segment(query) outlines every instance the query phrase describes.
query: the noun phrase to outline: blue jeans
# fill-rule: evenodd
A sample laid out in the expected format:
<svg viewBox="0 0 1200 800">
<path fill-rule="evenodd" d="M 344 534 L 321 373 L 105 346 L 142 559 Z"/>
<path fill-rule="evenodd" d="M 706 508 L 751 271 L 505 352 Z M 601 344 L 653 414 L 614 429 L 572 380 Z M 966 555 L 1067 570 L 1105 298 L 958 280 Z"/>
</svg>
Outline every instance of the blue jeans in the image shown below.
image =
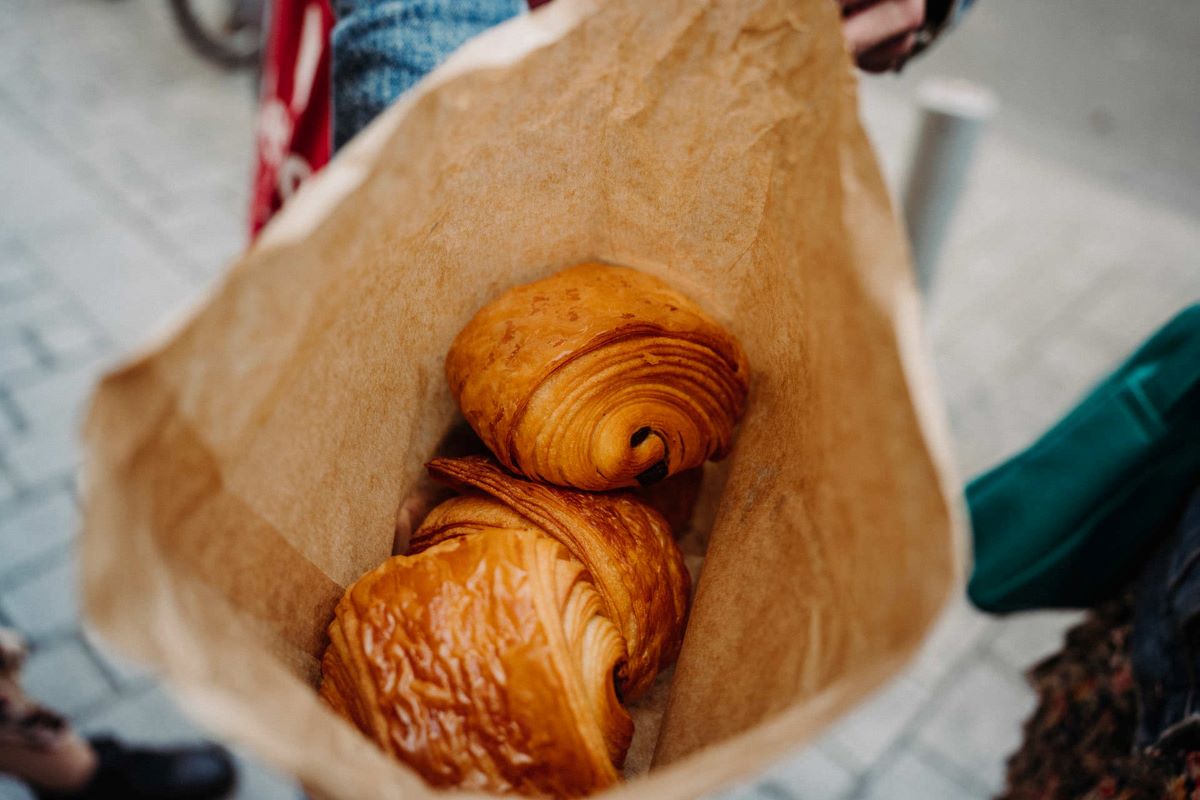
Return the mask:
<svg viewBox="0 0 1200 800">
<path fill-rule="evenodd" d="M 469 38 L 524 11 L 526 7 L 524 0 L 333 0 L 336 23 L 332 36 L 334 148 L 338 149 L 392 102 L 434 68 Z M 963 13 L 975 0 L 957 0 L 957 15 Z"/>
<path fill-rule="evenodd" d="M 1200 489 L 1196 489 L 1188 501 L 1181 519 L 1170 536 L 1158 546 L 1139 576 L 1135 594 L 1135 612 L 1131 636 L 1131 661 L 1140 705 L 1136 744 L 1141 747 L 1156 745 L 1170 750 L 1167 740 L 1189 749 L 1197 749 L 1200 738 Z"/>
<path fill-rule="evenodd" d="M 469 38 L 522 12 L 526 6 L 524 0 L 334 0 L 335 26 L 332 35 L 334 147 L 339 148 L 405 91 L 438 65 Z"/>
</svg>

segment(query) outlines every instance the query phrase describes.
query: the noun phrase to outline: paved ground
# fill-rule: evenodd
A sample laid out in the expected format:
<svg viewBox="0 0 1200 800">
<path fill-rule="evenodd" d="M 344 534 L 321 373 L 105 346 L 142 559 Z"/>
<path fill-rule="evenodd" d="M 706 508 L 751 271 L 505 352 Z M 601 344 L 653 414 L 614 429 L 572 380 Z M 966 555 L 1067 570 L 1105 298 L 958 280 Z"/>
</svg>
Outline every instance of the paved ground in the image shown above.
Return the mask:
<svg viewBox="0 0 1200 800">
<path fill-rule="evenodd" d="M 70 714 L 85 728 L 158 741 L 195 734 L 154 681 L 116 662 L 80 631 L 73 590 L 75 426 L 82 399 L 97 371 L 195 299 L 242 244 L 251 113 L 247 81 L 200 65 L 178 44 L 156 0 L 0 0 L 0 226 L 0 621 L 23 629 L 38 646 L 27 673 L 30 690 Z M 916 80 L 930 73 L 964 74 L 997 87 L 1006 103 L 983 146 L 949 240 L 927 312 L 964 474 L 974 474 L 1019 446 L 1054 419 L 1086 386 L 1177 309 L 1200 297 L 1198 197 L 1200 132 L 1189 88 L 1174 75 L 1196 75 L 1200 21 L 1195 4 L 1151 0 L 1133 12 L 1116 0 L 1077 0 L 1050 5 L 1038 0 L 986 1 L 957 37 L 902 80 L 875 80 L 866 87 L 864 110 L 890 176 L 899 181 L 916 121 L 910 97 Z M 959 603 L 950 609 L 912 670 L 810 748 L 779 765 L 762 787 L 769 796 L 817 798 L 983 798 L 1002 785 L 1003 762 L 1033 701 L 1021 677 L 1024 667 L 1054 649 L 1070 614 L 1025 615 L 1001 621 L 987 619 Z M 248 763 L 240 798 L 294 797 L 297 791 L 281 778 Z M 0 799 L 27 797 L 23 790 L 0 779 Z"/>
</svg>

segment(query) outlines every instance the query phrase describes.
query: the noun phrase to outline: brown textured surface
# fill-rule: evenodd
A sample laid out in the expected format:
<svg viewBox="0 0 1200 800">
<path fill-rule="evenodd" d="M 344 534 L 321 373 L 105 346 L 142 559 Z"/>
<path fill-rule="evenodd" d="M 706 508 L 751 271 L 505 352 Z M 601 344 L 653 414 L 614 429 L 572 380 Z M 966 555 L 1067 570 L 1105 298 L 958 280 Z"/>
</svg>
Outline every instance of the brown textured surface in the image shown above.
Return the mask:
<svg viewBox="0 0 1200 800">
<path fill-rule="evenodd" d="M 400 505 L 457 413 L 444 377 L 444 358 L 457 334 L 486 303 L 511 289 L 588 260 L 624 264 L 665 280 L 738 338 L 753 369 L 751 396 L 737 434 L 668 700 L 656 769 L 613 794 L 677 800 L 714 791 L 799 745 L 889 677 L 913 650 L 951 587 L 957 570 L 954 509 L 962 484 L 949 466 L 942 411 L 930 370 L 905 247 L 856 113 L 856 93 L 835 4 L 822 0 L 559 0 L 476 38 L 389 110 L 308 183 L 179 331 L 103 381 L 87 417 L 82 592 L 91 623 L 105 638 L 171 681 L 203 723 L 299 777 L 315 796 L 367 800 L 429 797 L 424 783 L 332 714 L 313 692 L 314 622 L 291 634 L 277 616 L 345 587 L 389 557 Z M 178 468 L 166 434 L 178 423 L 202 453 L 213 479 L 183 505 L 163 476 Z M 209 572 L 226 561 L 238 564 L 236 587 Z M 201 528 L 192 509 L 216 509 Z"/>
<path fill-rule="evenodd" d="M 612 675 L 625 650 L 582 566 L 555 541 L 533 531 L 476 532 L 433 547 L 416 556 L 395 556 L 356 582 L 338 605 L 322 667 L 321 697 L 388 753 L 410 765 L 434 786 L 561 797 L 580 796 L 613 784 L 632 733 L 632 722 L 614 694 Z"/>
<path fill-rule="evenodd" d="M 427 466 L 432 475 L 461 489 L 486 493 L 486 498 L 466 497 L 445 503 L 433 511 L 413 537 L 411 548 L 415 553 L 438 542 L 488 526 L 516 529 L 530 526 L 560 541 L 588 569 L 605 603 L 606 609 L 625 639 L 629 659 L 622 672 L 622 696 L 633 700 L 646 691 L 660 670 L 674 662 L 682 640 L 691 583 L 681 553 L 661 515 L 629 492 L 596 494 L 541 485 L 509 475 L 484 457 L 470 457 L 459 459 L 436 458 Z"/>
<path fill-rule="evenodd" d="M 1139 713 L 1139 696 L 1131 659 L 1134 595 L 1128 588 L 1090 610 L 1085 618 L 1066 632 L 1062 649 L 1027 670 L 1027 679 L 1039 697 L 1037 707 L 1024 724 L 1020 748 L 1008 758 L 1006 786 L 995 800 L 1194 800 L 1200 796 L 1200 749 L 1182 724 L 1183 736 L 1165 736 L 1148 749 L 1134 745 Z"/>
<path fill-rule="evenodd" d="M 687 298 L 655 277 L 626 268 L 586 263 L 511 290 L 484 306 L 458 335 L 446 359 L 447 379 L 465 417 L 504 466 L 534 479 L 594 491 L 635 486 L 649 473 L 652 482 L 725 456 L 732 444 L 732 429 L 744 411 L 750 370 L 738 341 Z"/>
</svg>

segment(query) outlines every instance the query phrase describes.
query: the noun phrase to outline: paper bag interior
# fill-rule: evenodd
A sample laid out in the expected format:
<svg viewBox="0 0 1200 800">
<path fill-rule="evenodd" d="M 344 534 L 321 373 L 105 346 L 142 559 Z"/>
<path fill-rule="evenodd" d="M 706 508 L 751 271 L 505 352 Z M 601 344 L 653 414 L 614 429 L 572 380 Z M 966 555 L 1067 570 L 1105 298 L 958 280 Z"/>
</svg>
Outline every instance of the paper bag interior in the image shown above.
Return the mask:
<svg viewBox="0 0 1200 800">
<path fill-rule="evenodd" d="M 836 4 L 823 0 L 560 0 L 474 40 L 372 125 L 303 190 L 171 339 L 104 378 L 86 424 L 84 591 L 89 618 L 108 641 L 162 673 L 200 721 L 301 779 L 316 795 L 357 800 L 431 796 L 431 790 L 322 706 L 314 690 L 327 626 L 343 589 L 390 554 L 398 509 L 457 416 L 442 371 L 451 340 L 480 306 L 507 288 L 595 258 L 652 272 L 693 298 L 740 337 L 752 365 L 751 399 L 712 507 L 707 552 L 679 665 L 642 716 L 661 726 L 653 770 L 615 791 L 617 795 L 690 798 L 749 774 L 809 737 L 893 674 L 916 645 L 956 579 L 955 501 L 941 410 L 930 376 L 906 250 L 857 114 L 854 78 L 841 41 Z"/>
</svg>

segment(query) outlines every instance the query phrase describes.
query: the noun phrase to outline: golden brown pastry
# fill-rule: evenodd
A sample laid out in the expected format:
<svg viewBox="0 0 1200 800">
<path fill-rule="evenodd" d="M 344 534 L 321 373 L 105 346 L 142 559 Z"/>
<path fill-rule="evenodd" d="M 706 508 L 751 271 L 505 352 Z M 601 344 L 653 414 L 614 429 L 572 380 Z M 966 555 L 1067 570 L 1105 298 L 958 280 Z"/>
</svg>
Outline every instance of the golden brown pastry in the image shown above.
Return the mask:
<svg viewBox="0 0 1200 800">
<path fill-rule="evenodd" d="M 663 516 L 630 492 L 595 494 L 537 484 L 507 474 L 494 463 L 478 456 L 458 459 L 436 458 L 427 466 L 432 476 L 473 494 L 445 502 L 432 511 L 413 536 L 409 552 L 419 552 L 438 543 L 486 529 L 536 530 L 558 540 L 587 568 L 603 600 L 607 616 L 613 620 L 625 641 L 628 659 L 618 675 L 623 698 L 634 699 L 648 688 L 657 674 L 677 658 L 685 627 L 690 581 L 682 555 Z"/>
<path fill-rule="evenodd" d="M 613 673 L 625 656 L 622 641 L 582 565 L 555 540 L 528 529 L 488 530 L 484 525 L 479 532 L 442 543 L 414 556 L 395 556 L 356 582 L 339 603 L 322 666 L 321 697 L 388 753 L 410 765 L 434 786 L 574 798 L 615 784 L 632 732 L 632 721 L 614 692 Z"/>
<path fill-rule="evenodd" d="M 505 467 L 539 481 L 597 491 L 648 484 L 725 455 L 731 446 L 733 428 L 743 413 L 748 391 L 748 364 L 739 343 L 697 305 L 656 278 L 631 269 L 587 263 L 512 290 L 482 308 L 456 338 L 446 360 L 447 379 L 466 419 Z"/>
</svg>

